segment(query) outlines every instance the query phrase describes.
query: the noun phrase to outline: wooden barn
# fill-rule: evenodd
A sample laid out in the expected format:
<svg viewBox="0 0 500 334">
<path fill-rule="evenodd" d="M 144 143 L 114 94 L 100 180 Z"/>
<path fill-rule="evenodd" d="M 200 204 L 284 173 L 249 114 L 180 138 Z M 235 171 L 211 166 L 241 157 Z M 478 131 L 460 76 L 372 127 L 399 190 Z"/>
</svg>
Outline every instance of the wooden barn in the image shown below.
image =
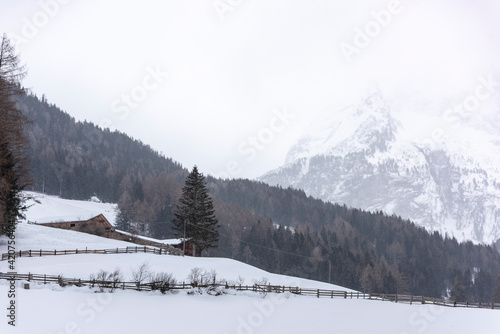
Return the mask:
<svg viewBox="0 0 500 334">
<path fill-rule="evenodd" d="M 102 213 L 92 218 L 85 220 L 78 221 L 58 222 L 39 223 L 39 225 L 71 230 L 93 234 L 104 237 L 109 238 L 115 238 L 114 234 L 116 233 L 114 228 Z"/>
<path fill-rule="evenodd" d="M 38 223 L 38 225 L 77 231 L 96 235 L 112 239 L 127 241 L 137 244 L 169 249 L 179 249 L 182 255 L 183 245 L 182 239 L 175 239 L 160 241 L 116 230 L 109 222 L 103 214 L 100 214 L 92 218 L 86 220 L 76 221 L 56 222 Z M 189 240 L 186 240 L 186 247 L 184 255 L 190 256 L 201 257 L 201 251 L 194 246 Z"/>
</svg>

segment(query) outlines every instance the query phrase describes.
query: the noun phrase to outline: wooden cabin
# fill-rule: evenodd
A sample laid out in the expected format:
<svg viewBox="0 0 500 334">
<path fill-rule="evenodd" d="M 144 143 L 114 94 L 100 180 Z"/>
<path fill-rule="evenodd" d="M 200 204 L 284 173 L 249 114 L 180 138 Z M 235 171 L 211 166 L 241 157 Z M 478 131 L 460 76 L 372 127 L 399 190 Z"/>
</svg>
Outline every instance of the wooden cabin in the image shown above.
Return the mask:
<svg viewBox="0 0 500 334">
<path fill-rule="evenodd" d="M 109 222 L 103 214 L 100 214 L 87 220 L 76 221 L 37 223 L 40 225 L 88 233 L 112 239 L 127 241 L 141 245 L 157 247 L 167 249 L 176 249 L 180 250 L 180 255 L 182 254 L 183 246 L 182 239 L 173 239 L 172 242 L 161 242 L 150 240 L 147 238 L 129 233 L 116 230 Z M 186 247 L 184 255 L 190 256 L 201 257 L 201 251 L 194 246 L 189 240 L 186 240 Z"/>
<path fill-rule="evenodd" d="M 39 223 L 39 225 L 77 231 L 82 232 L 93 234 L 104 237 L 109 238 L 114 238 L 115 230 L 113 226 L 109 222 L 103 214 L 100 214 L 92 218 L 85 220 L 78 221 L 58 222 Z"/>
</svg>

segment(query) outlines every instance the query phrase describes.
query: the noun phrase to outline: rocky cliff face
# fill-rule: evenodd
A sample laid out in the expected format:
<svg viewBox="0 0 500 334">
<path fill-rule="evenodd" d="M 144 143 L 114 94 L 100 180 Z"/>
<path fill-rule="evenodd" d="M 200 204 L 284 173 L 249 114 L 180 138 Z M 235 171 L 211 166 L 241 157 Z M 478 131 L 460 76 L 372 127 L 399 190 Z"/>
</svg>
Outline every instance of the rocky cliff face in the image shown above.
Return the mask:
<svg viewBox="0 0 500 334">
<path fill-rule="evenodd" d="M 399 120 L 392 117 L 388 106 L 380 92 L 373 92 L 357 105 L 344 109 L 327 121 L 321 120 L 320 125 L 303 136 L 289 151 L 285 165 L 262 176 L 259 180 L 272 184 L 304 189 L 310 195 L 332 202 L 344 203 L 350 206 L 374 211 L 379 210 L 409 219 L 430 230 L 452 235 L 461 240 L 490 243 L 500 239 L 500 147 L 498 137 L 490 131 L 478 130 L 477 123 L 473 127 L 462 123 L 450 137 L 437 140 L 424 140 L 412 138 L 406 130 L 413 125 L 425 129 L 417 115 L 406 121 L 406 129 Z"/>
</svg>

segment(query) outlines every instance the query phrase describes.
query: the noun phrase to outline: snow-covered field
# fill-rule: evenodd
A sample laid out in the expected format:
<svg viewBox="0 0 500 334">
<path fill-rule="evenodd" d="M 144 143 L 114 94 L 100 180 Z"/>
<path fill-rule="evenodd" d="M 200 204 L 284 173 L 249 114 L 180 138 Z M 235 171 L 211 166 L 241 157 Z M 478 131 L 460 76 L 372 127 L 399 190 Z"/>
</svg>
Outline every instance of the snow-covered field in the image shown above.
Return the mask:
<svg viewBox="0 0 500 334">
<path fill-rule="evenodd" d="M 368 300 L 315 298 L 283 294 L 269 294 L 264 298 L 259 294 L 230 292 L 223 296 L 189 295 L 185 292 L 163 294 L 156 292 L 117 291 L 113 293 L 96 293 L 88 288 L 67 287 L 63 288 L 56 285 L 31 284 L 30 290 L 23 290 L 19 282 L 15 289 L 16 327 L 8 326 L 7 308 L 10 302 L 8 281 L 0 279 L 0 308 L 4 310 L 0 320 L 0 333 L 41 333 L 45 334 L 102 333 L 215 333 L 219 334 L 284 333 L 396 333 L 400 334 L 423 333 L 498 333 L 500 311 L 451 308 L 426 305 L 410 305 Z M 272 274 L 234 260 L 218 258 L 195 258 L 137 253 L 139 254 L 104 255 L 94 254 L 17 258 L 15 264 L 17 273 L 41 273 L 61 275 L 68 277 L 85 278 L 101 269 L 110 271 L 120 267 L 125 279 L 130 278 L 131 271 L 146 262 L 151 271 L 171 272 L 179 281 L 185 280 L 193 267 L 216 271 L 219 278 L 233 280 L 244 279 L 244 284 L 250 284 L 265 277 L 273 284 L 299 286 L 304 288 L 345 289 L 324 283 Z M 34 249 L 85 249 L 127 247 L 130 243 L 105 239 L 90 235 L 23 223 L 18 226 L 16 241 L 17 250 Z M 0 240 L 0 252 L 7 252 L 7 239 L 4 235 Z M 0 272 L 9 272 L 7 261 L 1 261 Z M 57 207 L 41 210 L 50 211 L 57 215 Z M 84 202 L 77 205 L 85 210 Z M 58 200 L 51 200 L 53 206 Z"/>
</svg>

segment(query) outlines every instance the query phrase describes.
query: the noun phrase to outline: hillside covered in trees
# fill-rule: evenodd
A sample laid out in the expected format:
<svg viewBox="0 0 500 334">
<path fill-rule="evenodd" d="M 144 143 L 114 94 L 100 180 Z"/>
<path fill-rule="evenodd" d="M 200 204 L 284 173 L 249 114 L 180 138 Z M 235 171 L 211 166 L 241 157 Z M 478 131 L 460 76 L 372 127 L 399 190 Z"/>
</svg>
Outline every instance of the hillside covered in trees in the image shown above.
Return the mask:
<svg viewBox="0 0 500 334">
<path fill-rule="evenodd" d="M 230 257 L 273 272 L 326 281 L 367 292 L 406 293 L 439 297 L 449 295 L 453 298 L 487 302 L 500 297 L 500 255 L 495 247 L 458 242 L 454 239 L 428 232 L 412 223 L 380 212 L 368 212 L 338 204 L 326 203 L 308 196 L 301 190 L 281 188 L 250 180 L 222 180 L 207 176 L 207 181 L 221 228 L 218 248 L 210 251 L 209 255 Z M 162 239 L 172 237 L 173 213 L 188 171 L 170 158 L 166 158 L 146 145 L 121 133 L 102 129 L 90 123 L 80 123 L 53 105 L 32 95 L 24 95 L 19 100 L 20 109 L 34 122 L 25 128 L 29 143 L 28 153 L 34 183 L 33 190 L 75 199 L 87 199 L 94 195 L 105 201 L 118 203 L 120 210 L 118 223 L 120 228 Z"/>
</svg>

